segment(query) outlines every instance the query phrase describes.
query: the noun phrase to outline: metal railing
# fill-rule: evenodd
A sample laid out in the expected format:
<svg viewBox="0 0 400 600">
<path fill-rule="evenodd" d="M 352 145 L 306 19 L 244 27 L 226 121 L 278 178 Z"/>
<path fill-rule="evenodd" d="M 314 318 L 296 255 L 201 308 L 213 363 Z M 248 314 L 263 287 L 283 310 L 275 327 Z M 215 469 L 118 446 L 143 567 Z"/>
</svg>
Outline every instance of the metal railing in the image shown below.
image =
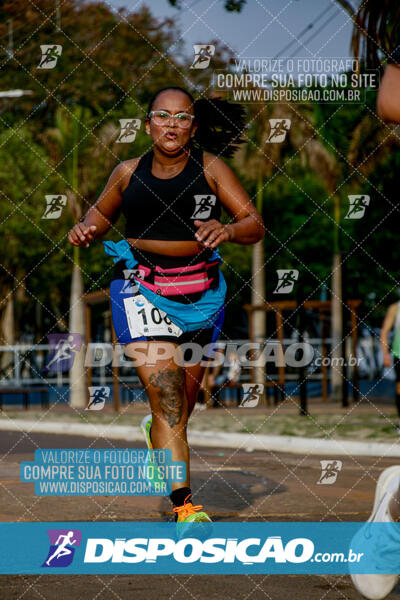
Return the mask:
<svg viewBox="0 0 400 600">
<path fill-rule="evenodd" d="M 23 343 L 23 344 L 8 345 L 0 346 L 0 386 L 15 386 L 47 384 L 60 387 L 69 384 L 69 372 L 57 372 L 51 373 L 43 371 L 49 354 L 55 348 L 48 344 Z M 124 357 L 121 346 L 114 361 L 119 366 L 119 379 L 123 382 L 137 382 L 138 378 L 128 359 Z M 92 365 L 92 385 L 107 385 L 113 382 L 112 364 L 103 364 Z M 327 338 L 324 341 L 325 347 L 323 352 L 320 338 L 307 338 L 306 342 L 314 348 L 314 357 L 323 355 L 331 344 L 331 339 Z M 222 340 L 219 343 L 227 355 L 234 349 L 250 343 L 249 339 L 235 339 L 226 341 Z M 287 368 L 284 379 L 290 380 L 297 379 L 296 369 Z M 315 369 L 309 368 L 308 375 L 313 379 L 318 379 L 322 377 L 321 369 Z M 278 376 L 275 374 L 276 368 L 268 361 L 265 368 L 269 373 L 268 377 L 274 379 Z M 293 337 L 283 339 L 283 352 L 297 340 Z M 248 380 L 248 367 L 243 366 L 241 372 L 241 379 Z M 106 342 L 102 343 L 96 341 L 96 348 L 105 349 L 110 347 L 110 343 Z M 266 343 L 278 343 L 277 339 L 266 339 Z"/>
</svg>

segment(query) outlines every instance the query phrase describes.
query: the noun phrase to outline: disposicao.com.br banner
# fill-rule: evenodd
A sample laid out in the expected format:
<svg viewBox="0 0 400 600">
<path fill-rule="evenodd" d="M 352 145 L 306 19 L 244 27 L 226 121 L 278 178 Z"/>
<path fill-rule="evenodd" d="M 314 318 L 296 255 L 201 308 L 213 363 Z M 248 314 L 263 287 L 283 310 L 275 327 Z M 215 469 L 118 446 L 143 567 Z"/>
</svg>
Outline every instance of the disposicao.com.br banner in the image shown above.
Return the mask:
<svg viewBox="0 0 400 600">
<path fill-rule="evenodd" d="M 202 524 L 183 529 L 173 523 L 135 522 L 98 523 L 76 522 L 50 522 L 46 523 L 0 523 L 0 574 L 118 574 L 171 573 L 180 574 L 334 574 L 357 573 L 398 573 L 400 564 L 400 525 L 396 523 L 293 523 L 241 522 Z"/>
</svg>

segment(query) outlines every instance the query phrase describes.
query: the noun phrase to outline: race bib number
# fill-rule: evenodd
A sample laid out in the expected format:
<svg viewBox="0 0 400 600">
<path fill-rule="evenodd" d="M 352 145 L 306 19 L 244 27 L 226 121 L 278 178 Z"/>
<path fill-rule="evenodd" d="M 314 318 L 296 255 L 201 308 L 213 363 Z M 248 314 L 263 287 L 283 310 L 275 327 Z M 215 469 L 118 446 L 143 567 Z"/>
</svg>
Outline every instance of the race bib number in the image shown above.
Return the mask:
<svg viewBox="0 0 400 600">
<path fill-rule="evenodd" d="M 171 321 L 165 312 L 156 308 L 150 301 L 140 294 L 135 296 L 124 299 L 125 310 L 130 333 L 133 338 L 149 335 L 148 336 L 160 335 L 167 336 L 174 336 L 178 337 L 182 334 L 182 330 L 175 324 Z"/>
</svg>

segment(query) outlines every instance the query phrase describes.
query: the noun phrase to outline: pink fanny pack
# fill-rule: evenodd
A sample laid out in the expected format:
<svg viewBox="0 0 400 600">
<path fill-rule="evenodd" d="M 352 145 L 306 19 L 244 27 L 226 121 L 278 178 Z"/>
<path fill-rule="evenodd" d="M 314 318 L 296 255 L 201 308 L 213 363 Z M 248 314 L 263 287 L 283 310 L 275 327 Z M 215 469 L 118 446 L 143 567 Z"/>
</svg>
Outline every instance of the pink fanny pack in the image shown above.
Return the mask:
<svg viewBox="0 0 400 600">
<path fill-rule="evenodd" d="M 152 269 L 139 264 L 137 268 L 143 276 L 141 283 L 146 287 L 159 295 L 166 296 L 181 295 L 202 292 L 209 289 L 215 277 L 210 277 L 209 269 L 218 265 L 220 261 L 208 262 L 204 261 L 194 265 L 183 267 L 179 267 L 164 269 L 158 266 Z M 149 277 L 152 281 L 146 281 Z"/>
</svg>

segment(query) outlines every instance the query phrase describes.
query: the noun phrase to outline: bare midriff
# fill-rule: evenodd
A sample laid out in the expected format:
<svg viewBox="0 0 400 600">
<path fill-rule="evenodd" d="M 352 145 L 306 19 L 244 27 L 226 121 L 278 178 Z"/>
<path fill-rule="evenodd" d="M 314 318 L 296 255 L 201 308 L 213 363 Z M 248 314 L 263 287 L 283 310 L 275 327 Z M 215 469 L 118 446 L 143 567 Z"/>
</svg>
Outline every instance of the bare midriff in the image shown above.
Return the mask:
<svg viewBox="0 0 400 600">
<path fill-rule="evenodd" d="M 204 250 L 204 246 L 195 241 L 176 241 L 154 240 L 141 239 L 127 238 L 128 243 L 137 248 L 144 251 L 169 256 L 192 256 L 198 254 Z"/>
</svg>

